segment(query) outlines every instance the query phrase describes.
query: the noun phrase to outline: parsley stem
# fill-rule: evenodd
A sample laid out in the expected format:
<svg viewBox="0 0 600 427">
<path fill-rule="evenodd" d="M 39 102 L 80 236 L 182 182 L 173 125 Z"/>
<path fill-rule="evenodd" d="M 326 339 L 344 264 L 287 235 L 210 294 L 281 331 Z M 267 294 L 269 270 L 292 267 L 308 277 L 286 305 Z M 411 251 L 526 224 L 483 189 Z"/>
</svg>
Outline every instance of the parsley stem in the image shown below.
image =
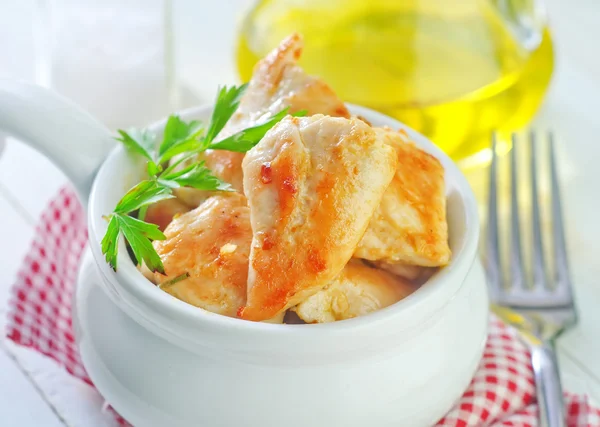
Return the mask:
<svg viewBox="0 0 600 427">
<path fill-rule="evenodd" d="M 164 282 L 161 284 L 159 284 L 159 288 L 164 289 L 173 285 L 190 277 L 190 274 L 186 272 L 168 281 Z"/>
<path fill-rule="evenodd" d="M 138 215 L 138 219 L 142 221 L 144 221 L 147 213 L 148 207 L 151 205 L 143 205 L 139 210 Z"/>
<path fill-rule="evenodd" d="M 164 171 L 159 174 L 162 176 L 166 176 L 170 173 L 178 166 L 185 161 L 197 155 L 200 151 L 193 151 L 183 156 L 175 162 L 167 167 Z"/>
</svg>

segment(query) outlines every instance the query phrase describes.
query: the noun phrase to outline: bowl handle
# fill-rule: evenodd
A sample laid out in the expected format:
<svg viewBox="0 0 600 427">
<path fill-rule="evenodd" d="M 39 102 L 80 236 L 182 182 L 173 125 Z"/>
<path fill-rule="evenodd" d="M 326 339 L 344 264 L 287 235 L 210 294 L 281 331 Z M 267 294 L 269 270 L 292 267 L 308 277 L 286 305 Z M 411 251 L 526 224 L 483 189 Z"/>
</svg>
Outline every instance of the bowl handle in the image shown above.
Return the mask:
<svg viewBox="0 0 600 427">
<path fill-rule="evenodd" d="M 98 168 L 114 144 L 109 130 L 101 123 L 88 113 L 71 101 L 45 88 L 20 81 L 0 80 L 0 129 L 30 145 L 38 150 L 54 162 L 74 184 L 80 197 L 86 206 L 93 179 Z"/>
</svg>

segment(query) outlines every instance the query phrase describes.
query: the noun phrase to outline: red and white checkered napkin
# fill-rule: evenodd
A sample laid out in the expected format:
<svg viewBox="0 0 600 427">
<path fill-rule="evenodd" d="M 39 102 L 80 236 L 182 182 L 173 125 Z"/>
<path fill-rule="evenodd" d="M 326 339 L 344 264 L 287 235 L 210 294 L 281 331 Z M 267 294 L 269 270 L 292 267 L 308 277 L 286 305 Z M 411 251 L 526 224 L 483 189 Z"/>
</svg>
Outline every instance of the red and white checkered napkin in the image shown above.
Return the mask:
<svg viewBox="0 0 600 427">
<path fill-rule="evenodd" d="M 62 190 L 45 211 L 37 228 L 36 236 L 20 270 L 13 292 L 9 314 L 7 336 L 16 343 L 36 350 L 54 359 L 73 375 L 92 385 L 81 362 L 73 335 L 70 308 L 78 264 L 87 239 L 85 216 L 80 204 L 72 190 L 68 188 Z M 537 426 L 534 381 L 527 348 L 517 338 L 515 332 L 495 318 L 491 318 L 489 337 L 481 365 L 468 389 L 456 405 L 437 425 L 444 426 Z M 600 409 L 591 406 L 586 397 L 566 393 L 568 427 L 600 427 Z M 125 420 L 119 419 L 124 426 Z"/>
</svg>

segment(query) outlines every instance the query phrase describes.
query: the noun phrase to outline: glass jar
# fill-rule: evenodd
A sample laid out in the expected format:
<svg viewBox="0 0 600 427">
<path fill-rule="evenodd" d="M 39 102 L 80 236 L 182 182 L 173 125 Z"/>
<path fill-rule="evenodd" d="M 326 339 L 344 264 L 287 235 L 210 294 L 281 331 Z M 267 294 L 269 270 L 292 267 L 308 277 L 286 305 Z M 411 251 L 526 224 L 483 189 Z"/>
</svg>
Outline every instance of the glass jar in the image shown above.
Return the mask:
<svg viewBox="0 0 600 427">
<path fill-rule="evenodd" d="M 242 80 L 249 80 L 254 64 L 288 34 L 296 30 L 304 36 L 305 48 L 300 63 L 309 73 L 321 76 L 332 86 L 343 100 L 373 108 L 396 118 L 429 137 L 455 159 L 467 158 L 489 145 L 491 131 L 517 130 L 528 123 L 539 107 L 551 78 L 553 66 L 553 49 L 544 14 L 538 2 L 531 0 L 297 0 L 260 0 L 247 16 L 239 33 L 237 51 L 238 70 Z"/>
</svg>

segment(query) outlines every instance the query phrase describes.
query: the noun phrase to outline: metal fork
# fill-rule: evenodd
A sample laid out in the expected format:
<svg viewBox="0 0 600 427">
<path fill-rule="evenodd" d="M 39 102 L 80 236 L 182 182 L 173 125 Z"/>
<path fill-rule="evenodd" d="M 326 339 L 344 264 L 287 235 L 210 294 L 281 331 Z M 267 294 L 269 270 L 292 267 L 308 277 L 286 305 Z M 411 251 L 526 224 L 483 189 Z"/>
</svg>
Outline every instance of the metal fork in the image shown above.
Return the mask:
<svg viewBox="0 0 600 427">
<path fill-rule="evenodd" d="M 550 261 L 554 266 L 554 276 L 552 281 L 547 277 L 543 243 L 549 236 L 542 236 L 540 205 L 538 194 L 540 181 L 537 165 L 538 161 L 537 136 L 533 131 L 529 137 L 531 160 L 529 165 L 531 182 L 531 217 L 532 240 L 531 275 L 526 274 L 523 257 L 518 201 L 518 179 L 517 156 L 519 139 L 516 134 L 512 135 L 513 147 L 510 154 L 510 172 L 511 203 L 510 234 L 508 272 L 502 269 L 499 238 L 498 203 L 498 189 L 496 135 L 492 135 L 492 159 L 490 171 L 488 217 L 485 262 L 492 301 L 497 307 L 496 311 L 503 319 L 517 328 L 531 347 L 531 359 L 535 377 L 540 422 L 542 426 L 553 427 L 565 426 L 565 413 L 562 390 L 554 346 L 555 338 L 577 322 L 577 314 L 573 299 L 566 249 L 553 135 L 548 134 L 550 178 L 553 256 Z"/>
</svg>

